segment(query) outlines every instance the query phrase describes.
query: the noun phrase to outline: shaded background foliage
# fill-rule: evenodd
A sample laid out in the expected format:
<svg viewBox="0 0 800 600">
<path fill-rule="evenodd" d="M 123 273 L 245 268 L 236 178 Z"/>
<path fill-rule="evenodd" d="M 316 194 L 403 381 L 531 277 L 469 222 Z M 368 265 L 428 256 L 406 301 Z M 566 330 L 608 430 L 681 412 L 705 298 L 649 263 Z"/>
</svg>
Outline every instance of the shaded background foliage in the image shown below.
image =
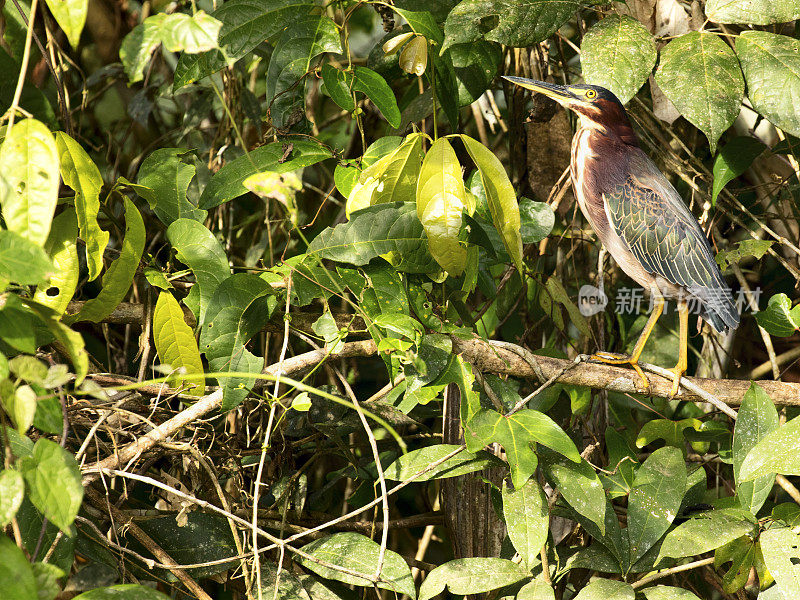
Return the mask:
<svg viewBox="0 0 800 600">
<path fill-rule="evenodd" d="M 0 102 L 4 110 L 0 156 L 0 391 L 4 460 L 0 483 L 0 587 L 9 598 L 333 598 L 461 595 L 542 600 L 734 598 L 792 599 L 800 596 L 798 541 L 798 368 L 798 160 L 800 65 L 796 1 L 635 0 L 608 4 L 558 0 L 399 0 L 393 4 L 280 0 L 175 3 L 90 0 L 10 1 L 0 14 Z M 573 364 L 535 358 L 570 359 L 598 348 L 625 352 L 644 326 L 647 301 L 634 295 L 575 209 L 567 170 L 574 118 L 553 103 L 503 82 L 502 74 L 607 86 L 626 104 L 641 143 L 698 215 L 744 313 L 742 327 L 722 337 L 704 328 L 691 338 L 691 369 L 725 391 L 726 379 L 765 380 L 735 397 L 739 414 L 704 404 L 619 391 L 619 372 L 601 368 L 593 389 L 568 383 Z M 677 338 L 670 310 L 644 353 L 646 361 L 671 365 Z M 606 291 L 607 309 L 588 316 L 579 310 L 578 291 L 587 283 Z M 497 356 L 522 359 L 537 379 L 490 364 Z"/>
</svg>

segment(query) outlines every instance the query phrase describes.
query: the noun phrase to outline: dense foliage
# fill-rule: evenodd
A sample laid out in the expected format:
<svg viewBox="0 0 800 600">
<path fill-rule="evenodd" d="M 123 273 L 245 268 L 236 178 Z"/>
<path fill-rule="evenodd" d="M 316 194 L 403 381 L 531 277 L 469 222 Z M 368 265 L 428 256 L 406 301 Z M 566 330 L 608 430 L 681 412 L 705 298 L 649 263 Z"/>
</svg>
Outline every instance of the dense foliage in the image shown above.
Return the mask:
<svg viewBox="0 0 800 600">
<path fill-rule="evenodd" d="M 396 0 L 392 2 L 245 0 L 179 3 L 102 0 L 11 0 L 0 5 L 0 425 L 0 597 L 10 600 L 208 598 L 311 600 L 462 596 L 532 600 L 800 599 L 800 383 L 798 332 L 800 141 L 800 5 L 794 0 L 632 0 L 606 3 L 571 0 Z M 575 207 L 568 171 L 574 116 L 502 79 L 501 74 L 603 85 L 625 102 L 642 146 L 681 192 L 707 232 L 744 317 L 738 330 L 721 335 L 703 326 L 691 339 L 690 373 L 701 375 L 670 400 L 670 381 L 652 373 L 650 394 L 637 393 L 633 371 L 586 362 L 585 352 L 630 350 L 646 320 L 648 299 L 609 261 Z M 667 311 L 645 352 L 646 361 L 672 367 L 677 343 L 674 311 Z"/>
</svg>

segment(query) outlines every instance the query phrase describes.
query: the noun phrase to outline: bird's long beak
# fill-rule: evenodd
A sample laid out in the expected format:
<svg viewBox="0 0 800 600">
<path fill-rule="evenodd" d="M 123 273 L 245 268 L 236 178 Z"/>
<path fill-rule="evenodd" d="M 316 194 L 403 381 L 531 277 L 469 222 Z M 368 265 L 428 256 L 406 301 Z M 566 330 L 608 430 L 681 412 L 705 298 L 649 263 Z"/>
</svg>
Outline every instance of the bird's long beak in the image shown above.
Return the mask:
<svg viewBox="0 0 800 600">
<path fill-rule="evenodd" d="M 563 104 L 567 105 L 576 99 L 575 95 L 570 92 L 566 87 L 559 85 L 541 81 L 513 76 L 503 76 L 503 78 L 513 83 L 522 87 L 545 95 Z"/>
</svg>

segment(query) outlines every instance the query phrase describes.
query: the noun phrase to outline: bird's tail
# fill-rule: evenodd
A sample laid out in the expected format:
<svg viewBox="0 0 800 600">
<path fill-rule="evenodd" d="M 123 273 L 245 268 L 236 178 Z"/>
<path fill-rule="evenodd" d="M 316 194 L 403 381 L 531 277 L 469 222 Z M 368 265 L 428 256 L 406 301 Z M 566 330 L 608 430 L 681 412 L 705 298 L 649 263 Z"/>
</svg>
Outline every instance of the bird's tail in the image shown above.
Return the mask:
<svg viewBox="0 0 800 600">
<path fill-rule="evenodd" d="M 740 316 L 733 299 L 731 290 L 725 286 L 714 291 L 713 294 L 702 294 L 702 301 L 701 315 L 717 332 L 721 333 L 726 332 L 729 328 L 734 329 L 739 326 Z"/>
</svg>

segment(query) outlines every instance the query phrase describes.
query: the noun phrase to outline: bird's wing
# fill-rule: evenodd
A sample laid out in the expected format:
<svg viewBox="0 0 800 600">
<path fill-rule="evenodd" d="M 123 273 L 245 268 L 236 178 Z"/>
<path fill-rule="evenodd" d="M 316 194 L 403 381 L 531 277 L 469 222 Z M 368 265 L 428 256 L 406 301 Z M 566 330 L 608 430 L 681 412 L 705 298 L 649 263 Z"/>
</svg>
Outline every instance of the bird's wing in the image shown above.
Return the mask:
<svg viewBox="0 0 800 600">
<path fill-rule="evenodd" d="M 733 303 L 730 290 L 723 279 L 707 240 L 695 217 L 690 212 L 674 188 L 646 155 L 639 150 L 631 159 L 628 178 L 604 195 L 607 216 L 612 226 L 645 270 L 683 288 L 703 303 L 707 320 L 720 332 L 726 327 L 736 328 L 740 318 Z"/>
</svg>

